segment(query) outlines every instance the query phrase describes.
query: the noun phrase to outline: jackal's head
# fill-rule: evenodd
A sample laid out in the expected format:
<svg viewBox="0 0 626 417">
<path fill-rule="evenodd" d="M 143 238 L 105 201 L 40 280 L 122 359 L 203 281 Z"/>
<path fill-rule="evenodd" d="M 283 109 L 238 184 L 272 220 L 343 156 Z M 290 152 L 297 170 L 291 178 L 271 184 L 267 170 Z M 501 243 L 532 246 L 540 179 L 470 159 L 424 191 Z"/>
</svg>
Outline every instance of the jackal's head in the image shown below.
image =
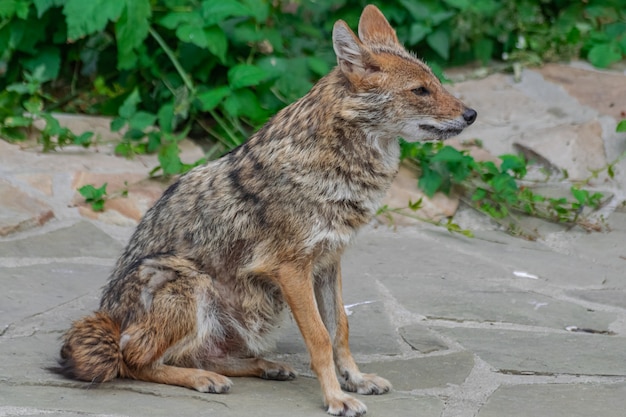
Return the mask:
<svg viewBox="0 0 626 417">
<path fill-rule="evenodd" d="M 354 101 L 351 109 L 346 110 L 346 117 L 357 119 L 366 124 L 367 128 L 377 133 L 399 136 L 409 141 L 444 139 L 455 135 L 474 122 L 477 115 L 476 111 L 467 107 L 459 100 L 446 91 L 440 82 L 427 65 L 406 50 L 399 42 L 395 32 L 383 15 L 375 6 L 369 5 L 364 10 L 360 18 L 357 37 L 343 20 L 336 22 L 333 31 L 333 44 L 337 56 L 339 71 L 346 77 Z"/>
</svg>

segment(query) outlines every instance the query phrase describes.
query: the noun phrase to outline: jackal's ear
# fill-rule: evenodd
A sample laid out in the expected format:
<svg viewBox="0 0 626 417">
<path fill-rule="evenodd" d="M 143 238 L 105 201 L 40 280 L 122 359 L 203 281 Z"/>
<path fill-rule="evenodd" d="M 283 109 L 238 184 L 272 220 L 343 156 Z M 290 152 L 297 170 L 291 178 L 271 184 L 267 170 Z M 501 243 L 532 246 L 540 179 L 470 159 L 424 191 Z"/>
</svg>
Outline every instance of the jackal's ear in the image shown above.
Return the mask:
<svg viewBox="0 0 626 417">
<path fill-rule="evenodd" d="M 401 47 L 401 45 L 394 30 L 390 25 L 380 10 L 375 6 L 369 5 L 364 8 L 359 21 L 358 32 L 360 40 L 368 46 L 385 46 L 395 48 Z"/>
<path fill-rule="evenodd" d="M 335 23 L 333 30 L 333 46 L 337 56 L 338 64 L 342 72 L 349 76 L 354 75 L 358 77 L 363 77 L 367 74 L 380 69 L 372 64 L 371 56 L 362 43 L 344 21 L 340 20 Z"/>
</svg>

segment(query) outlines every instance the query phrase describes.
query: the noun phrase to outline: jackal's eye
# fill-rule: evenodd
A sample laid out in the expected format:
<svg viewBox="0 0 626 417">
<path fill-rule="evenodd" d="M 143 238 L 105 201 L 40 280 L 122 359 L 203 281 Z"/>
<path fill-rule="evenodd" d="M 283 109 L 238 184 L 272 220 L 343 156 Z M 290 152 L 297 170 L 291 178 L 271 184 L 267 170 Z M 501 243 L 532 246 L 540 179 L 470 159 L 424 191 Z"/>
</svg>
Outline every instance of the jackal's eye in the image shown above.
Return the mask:
<svg viewBox="0 0 626 417">
<path fill-rule="evenodd" d="M 426 96 L 430 94 L 430 91 L 425 87 L 421 86 L 421 87 L 411 90 L 415 95 L 420 96 Z"/>
</svg>

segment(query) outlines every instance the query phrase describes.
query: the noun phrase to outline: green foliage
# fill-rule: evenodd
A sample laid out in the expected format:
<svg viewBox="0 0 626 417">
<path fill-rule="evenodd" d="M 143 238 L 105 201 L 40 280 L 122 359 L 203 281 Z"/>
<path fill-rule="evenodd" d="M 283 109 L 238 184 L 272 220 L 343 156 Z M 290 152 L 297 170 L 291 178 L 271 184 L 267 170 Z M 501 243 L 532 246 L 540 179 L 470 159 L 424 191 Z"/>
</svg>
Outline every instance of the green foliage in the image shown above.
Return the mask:
<svg viewBox="0 0 626 417">
<path fill-rule="evenodd" d="M 53 110 L 113 116 L 111 128 L 124 134 L 115 152 L 126 157 L 149 152 L 158 154 L 160 164 L 151 174 L 174 175 L 185 171 L 204 160 L 187 163 L 181 161 L 178 143 L 183 137 L 208 138 L 214 146 L 209 157 L 236 147 L 280 109 L 306 93 L 317 79 L 329 71 L 335 60 L 330 39 L 333 22 L 341 18 L 354 28 L 367 0 L 327 0 L 296 2 L 251 0 L 0 0 L 0 136 L 9 140 L 23 140 L 35 120 L 42 120 L 45 127 L 38 138 L 45 152 L 67 145 L 89 146 L 95 139 L 89 131 L 78 135 L 62 127 L 52 114 Z M 522 64 L 581 56 L 599 67 L 607 67 L 626 56 L 626 11 L 621 0 L 522 0 L 512 1 L 482 0 L 374 0 L 396 29 L 401 42 L 427 60 L 439 75 L 444 66 L 503 59 Z M 413 156 L 425 164 L 420 182 L 429 195 L 439 189 L 445 191 L 475 174 L 478 166 L 466 155 L 443 147 L 440 155 L 429 155 L 438 149 L 425 147 L 423 157 Z M 509 176 L 523 176 L 520 163 L 512 157 L 504 160 L 502 167 L 480 165 L 481 179 L 489 188 L 475 190 L 474 201 L 496 216 L 502 214 L 516 194 Z"/>
<path fill-rule="evenodd" d="M 616 128 L 616 132 L 626 132 L 626 119 L 624 119 L 619 122 Z"/>
<path fill-rule="evenodd" d="M 173 134 L 187 132 L 194 137 L 207 137 L 219 145 L 214 154 L 236 147 L 280 108 L 304 94 L 320 76 L 326 74 L 335 62 L 329 37 L 333 22 L 341 17 L 354 27 L 366 0 L 351 0 L 286 3 L 263 0 L 4 0 L 0 1 L 0 89 L 0 135 L 15 141 L 23 138 L 33 119 L 46 117 L 50 127 L 42 141 L 45 151 L 69 144 L 89 145 L 91 137 L 61 131 L 51 120 L 50 111 L 58 109 L 116 116 L 112 129 L 126 132 L 117 152 L 129 157 L 137 153 L 156 152 L 174 157 L 174 152 L 159 149 L 173 146 Z M 626 12 L 620 0 L 519 0 L 511 3 L 492 0 L 394 0 L 378 4 L 397 31 L 399 38 L 438 70 L 443 66 L 504 58 L 524 62 L 568 58 L 580 54 L 601 68 L 623 58 L 626 51 Z M 183 170 L 192 165 L 172 163 L 166 173 L 177 167 Z M 30 110 L 34 104 L 39 111 L 35 114 Z"/>
<path fill-rule="evenodd" d="M 438 191 L 449 193 L 453 186 L 465 196 L 465 201 L 476 209 L 501 222 L 508 222 L 507 226 L 511 232 L 533 238 L 533 234 L 520 230 L 516 224 L 515 213 L 521 213 L 559 223 L 578 224 L 587 227 L 586 219 L 581 219 L 581 213 L 585 207 L 598 208 L 604 195 L 575 187 L 570 188 L 571 198 L 550 198 L 534 192 L 531 188 L 518 185 L 518 181 L 523 179 L 527 172 L 527 162 L 523 157 L 515 155 L 502 155 L 500 165 L 490 161 L 476 161 L 466 151 L 461 152 L 440 142 L 414 143 L 401 141 L 401 158 L 415 162 L 421 171 L 418 184 L 427 196 L 431 197 Z"/>
<path fill-rule="evenodd" d="M 107 190 L 106 192 L 107 183 L 104 183 L 100 188 L 96 188 L 92 185 L 86 185 L 78 189 L 79 193 L 84 197 L 86 202 L 91 204 L 93 210 L 97 212 L 104 210 L 104 206 L 105 200 L 107 196 Z"/>
</svg>

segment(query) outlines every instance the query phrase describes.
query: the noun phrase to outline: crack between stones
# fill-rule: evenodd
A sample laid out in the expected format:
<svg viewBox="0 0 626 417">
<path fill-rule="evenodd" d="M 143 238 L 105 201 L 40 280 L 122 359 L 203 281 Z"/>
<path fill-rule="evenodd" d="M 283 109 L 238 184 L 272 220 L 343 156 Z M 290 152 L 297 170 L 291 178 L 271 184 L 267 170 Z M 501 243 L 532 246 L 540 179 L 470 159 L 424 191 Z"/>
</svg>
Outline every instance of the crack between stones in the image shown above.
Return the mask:
<svg viewBox="0 0 626 417">
<path fill-rule="evenodd" d="M 88 386 L 83 386 L 82 384 L 69 381 L 66 383 L 55 381 L 48 381 L 44 383 L 36 382 L 12 382 L 7 380 L 2 382 L 4 385 L 15 387 L 51 387 L 69 389 L 85 390 L 98 389 L 102 390 L 131 392 L 155 397 L 166 398 L 181 398 L 181 396 L 152 392 L 129 386 L 118 387 L 114 385 L 110 385 L 103 387 L 99 384 L 94 384 L 84 383 Z M 185 396 L 185 398 L 191 398 L 214 404 L 217 404 L 229 408 L 228 404 L 224 402 L 206 398 L 206 396 L 194 394 Z M 213 394 L 205 394 L 208 395 L 215 395 Z"/>
</svg>

